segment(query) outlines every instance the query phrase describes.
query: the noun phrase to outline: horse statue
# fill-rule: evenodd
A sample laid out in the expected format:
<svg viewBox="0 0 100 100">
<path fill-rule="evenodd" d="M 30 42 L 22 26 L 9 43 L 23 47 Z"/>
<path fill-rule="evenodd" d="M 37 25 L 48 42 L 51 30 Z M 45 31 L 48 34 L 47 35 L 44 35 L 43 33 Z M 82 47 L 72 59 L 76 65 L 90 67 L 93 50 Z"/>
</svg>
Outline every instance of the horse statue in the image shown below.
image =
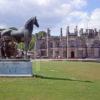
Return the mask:
<svg viewBox="0 0 100 100">
<path fill-rule="evenodd" d="M 31 18 L 25 23 L 24 27 L 19 29 L 12 27 L 8 29 L 5 29 L 0 32 L 1 33 L 0 36 L 1 38 L 10 37 L 14 39 L 17 43 L 24 42 L 25 46 L 25 49 L 26 53 L 25 54 L 27 58 L 27 52 L 29 48 L 29 44 L 31 40 L 32 36 L 33 28 L 34 25 L 38 27 L 39 27 L 39 25 L 36 17 L 33 17 Z"/>
</svg>

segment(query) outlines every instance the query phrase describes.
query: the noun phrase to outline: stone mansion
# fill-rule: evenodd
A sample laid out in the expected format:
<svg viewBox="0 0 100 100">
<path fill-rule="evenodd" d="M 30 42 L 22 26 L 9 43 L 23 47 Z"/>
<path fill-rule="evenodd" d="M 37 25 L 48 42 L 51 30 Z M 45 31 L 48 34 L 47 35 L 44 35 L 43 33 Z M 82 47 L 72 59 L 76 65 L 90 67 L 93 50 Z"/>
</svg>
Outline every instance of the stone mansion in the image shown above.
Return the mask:
<svg viewBox="0 0 100 100">
<path fill-rule="evenodd" d="M 72 59 L 76 58 L 74 59 L 81 58 L 79 59 L 86 58 L 100 58 L 100 31 L 97 31 L 97 29 L 86 29 L 80 28 L 82 29 L 78 30 L 77 25 L 75 28 L 73 33 L 70 32 L 69 27 L 70 26 L 67 26 L 66 31 L 66 36 L 63 36 L 62 29 L 61 27 L 60 31 L 60 35 L 58 36 L 51 36 L 50 33 L 50 29 L 48 28 L 45 36 L 40 37 L 36 36 L 35 53 L 37 58 L 59 58 L 66 59 L 70 58 L 68 59 L 74 58 Z"/>
</svg>

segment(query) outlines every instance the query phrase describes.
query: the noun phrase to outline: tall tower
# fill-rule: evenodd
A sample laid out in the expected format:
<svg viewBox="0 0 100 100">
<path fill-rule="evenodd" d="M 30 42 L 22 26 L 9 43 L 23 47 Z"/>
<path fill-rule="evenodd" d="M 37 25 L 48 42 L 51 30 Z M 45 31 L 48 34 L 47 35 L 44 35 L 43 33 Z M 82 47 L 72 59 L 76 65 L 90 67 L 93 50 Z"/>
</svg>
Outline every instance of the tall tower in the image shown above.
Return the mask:
<svg viewBox="0 0 100 100">
<path fill-rule="evenodd" d="M 63 31 L 61 27 L 60 29 L 60 46 L 59 51 L 60 53 L 60 57 L 63 58 Z"/>
<path fill-rule="evenodd" d="M 46 39 L 47 51 L 47 57 L 49 57 L 49 42 L 50 30 L 51 29 L 47 28 L 47 32 Z"/>
<path fill-rule="evenodd" d="M 82 35 L 83 33 L 83 29 L 82 27 L 79 31 L 79 34 Z"/>
<path fill-rule="evenodd" d="M 66 31 L 66 36 L 70 34 L 69 27 L 70 26 L 67 26 Z"/>
<path fill-rule="evenodd" d="M 68 40 L 69 42 L 69 36 L 70 32 L 69 31 L 69 26 L 67 26 L 66 31 L 66 57 L 68 60 L 69 54 L 68 49 L 69 51 L 69 45 Z"/>
<path fill-rule="evenodd" d="M 60 29 L 60 37 L 62 37 L 63 36 L 62 29 L 61 27 Z"/>
<path fill-rule="evenodd" d="M 99 29 L 98 35 L 99 41 L 100 39 L 100 31 Z"/>
<path fill-rule="evenodd" d="M 77 36 L 78 34 L 78 26 L 76 26 L 74 30 L 74 32 Z"/>
</svg>

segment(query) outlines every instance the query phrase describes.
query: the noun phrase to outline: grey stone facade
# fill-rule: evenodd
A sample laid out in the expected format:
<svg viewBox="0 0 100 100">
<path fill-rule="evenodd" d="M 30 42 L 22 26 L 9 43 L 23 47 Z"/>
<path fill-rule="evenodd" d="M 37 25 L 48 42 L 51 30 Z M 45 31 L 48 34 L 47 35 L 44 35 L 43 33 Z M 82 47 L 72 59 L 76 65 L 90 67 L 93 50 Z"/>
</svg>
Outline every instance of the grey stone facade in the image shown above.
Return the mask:
<svg viewBox="0 0 100 100">
<path fill-rule="evenodd" d="M 66 36 L 63 36 L 62 32 L 62 28 L 61 27 L 60 34 L 59 36 L 51 36 L 50 33 L 48 34 L 49 31 L 46 32 L 48 33 L 44 36 L 40 38 L 37 38 L 36 41 L 35 51 L 36 51 L 35 53 L 37 58 L 100 58 L 100 31 L 98 31 L 95 29 L 88 29 L 84 30 L 82 29 L 78 30 L 77 27 L 75 28 L 74 33 L 70 33 L 69 28 L 70 27 L 67 27 L 66 32 Z M 79 34 L 81 35 L 78 35 Z"/>
</svg>

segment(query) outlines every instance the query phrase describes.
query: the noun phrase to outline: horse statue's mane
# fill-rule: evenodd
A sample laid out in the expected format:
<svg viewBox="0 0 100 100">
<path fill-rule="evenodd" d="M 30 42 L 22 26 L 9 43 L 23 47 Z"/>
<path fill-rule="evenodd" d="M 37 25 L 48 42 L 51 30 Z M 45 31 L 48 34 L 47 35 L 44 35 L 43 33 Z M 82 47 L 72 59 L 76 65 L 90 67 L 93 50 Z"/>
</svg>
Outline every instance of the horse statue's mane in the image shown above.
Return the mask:
<svg viewBox="0 0 100 100">
<path fill-rule="evenodd" d="M 33 23 L 38 27 L 40 26 L 38 25 L 36 17 L 32 17 L 25 23 L 24 28 L 29 30 L 30 32 L 31 34 L 33 30 Z"/>
</svg>

